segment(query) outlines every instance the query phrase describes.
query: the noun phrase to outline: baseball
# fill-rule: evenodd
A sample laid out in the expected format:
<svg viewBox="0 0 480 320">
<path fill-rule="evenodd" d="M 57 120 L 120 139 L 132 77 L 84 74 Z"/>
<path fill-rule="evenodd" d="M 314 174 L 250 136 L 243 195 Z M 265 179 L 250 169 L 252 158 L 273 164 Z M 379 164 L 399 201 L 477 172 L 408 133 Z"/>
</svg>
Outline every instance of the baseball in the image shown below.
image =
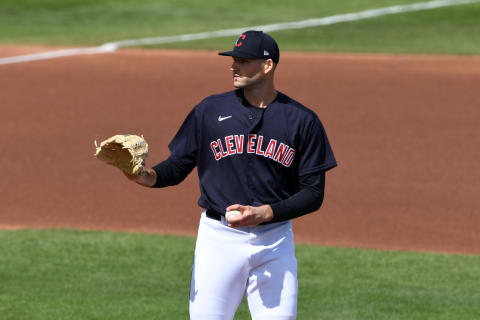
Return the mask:
<svg viewBox="0 0 480 320">
<path fill-rule="evenodd" d="M 233 217 L 237 216 L 241 216 L 243 214 L 240 211 L 236 210 L 230 210 L 232 211 L 227 211 L 225 215 L 225 217 L 228 223 L 229 221 L 230 223 L 230 219 Z"/>
</svg>

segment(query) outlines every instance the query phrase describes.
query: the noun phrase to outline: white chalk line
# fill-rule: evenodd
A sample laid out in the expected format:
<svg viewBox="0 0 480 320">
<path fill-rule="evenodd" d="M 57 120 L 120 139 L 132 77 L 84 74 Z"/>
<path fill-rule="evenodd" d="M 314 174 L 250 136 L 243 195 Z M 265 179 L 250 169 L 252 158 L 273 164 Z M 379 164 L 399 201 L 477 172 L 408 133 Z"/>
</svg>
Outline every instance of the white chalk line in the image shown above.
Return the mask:
<svg viewBox="0 0 480 320">
<path fill-rule="evenodd" d="M 239 35 L 246 30 L 261 30 L 268 32 L 323 26 L 344 22 L 348 22 L 388 15 L 410 12 L 414 11 L 429 10 L 443 7 L 476 3 L 480 2 L 480 0 L 435 0 L 435 1 L 416 3 L 405 5 L 399 5 L 381 8 L 362 11 L 355 13 L 342 14 L 321 18 L 310 19 L 294 22 L 290 22 L 228 29 L 206 32 L 179 35 L 136 39 L 108 42 L 96 47 L 79 48 L 51 51 L 40 53 L 0 58 L 0 65 L 34 61 L 48 59 L 79 55 L 108 53 L 113 52 L 120 48 L 147 45 L 153 45 L 206 39 L 213 38 Z"/>
</svg>

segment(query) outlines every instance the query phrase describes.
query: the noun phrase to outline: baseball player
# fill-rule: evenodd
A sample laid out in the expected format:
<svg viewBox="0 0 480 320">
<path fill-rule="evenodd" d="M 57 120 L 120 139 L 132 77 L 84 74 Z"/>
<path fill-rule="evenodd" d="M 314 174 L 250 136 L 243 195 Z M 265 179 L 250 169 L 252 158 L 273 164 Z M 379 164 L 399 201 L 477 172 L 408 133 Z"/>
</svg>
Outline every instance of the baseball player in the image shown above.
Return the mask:
<svg viewBox="0 0 480 320">
<path fill-rule="evenodd" d="M 297 307 L 297 269 L 291 220 L 319 209 L 323 201 L 326 171 L 337 165 L 323 126 L 315 113 L 274 88 L 274 77 L 279 61 L 279 49 L 274 39 L 261 31 L 250 30 L 240 35 L 232 50 L 218 54 L 232 57 L 231 69 L 235 90 L 207 97 L 192 109 L 169 145 L 170 157 L 152 168 L 148 168 L 145 176 L 126 176 L 141 185 L 159 188 L 179 184 L 197 166 L 201 193 L 198 204 L 202 208 L 191 278 L 190 307 L 190 318 L 196 320 L 221 320 L 232 319 L 241 300 L 245 295 L 253 320 L 274 319 L 279 320 L 296 319 Z"/>
</svg>

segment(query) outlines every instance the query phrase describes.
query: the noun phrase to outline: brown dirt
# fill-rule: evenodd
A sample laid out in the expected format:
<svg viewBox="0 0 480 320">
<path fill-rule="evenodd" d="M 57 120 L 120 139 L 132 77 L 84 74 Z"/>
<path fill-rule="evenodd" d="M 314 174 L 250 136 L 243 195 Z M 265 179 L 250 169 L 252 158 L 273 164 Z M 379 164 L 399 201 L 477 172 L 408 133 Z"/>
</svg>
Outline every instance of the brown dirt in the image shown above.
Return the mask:
<svg viewBox="0 0 480 320">
<path fill-rule="evenodd" d="M 480 120 L 480 57 L 294 54 L 284 53 L 278 71 L 277 88 L 317 111 L 327 130 L 340 166 L 327 174 L 326 200 L 320 211 L 296 220 L 294 224 L 297 241 L 328 245 L 480 254 L 480 155 L 478 127 Z M 205 96 L 231 89 L 230 60 L 210 52 L 123 50 L 112 54 L 81 56 L 10 65 L 0 65 L 0 102 L 2 113 L 0 120 L 0 143 L 3 155 L 0 159 L 0 227 L 9 229 L 54 227 L 119 230 L 183 234 L 195 234 L 198 223 L 198 180 L 195 173 L 179 186 L 161 190 L 149 190 L 128 182 L 119 171 L 103 164 L 93 157 L 95 139 L 100 141 L 117 133 L 142 133 L 151 144 L 150 165 L 168 157 L 167 145 L 189 110 Z M 1 46 L 0 56 L 41 51 L 46 48 L 17 48 Z"/>
</svg>

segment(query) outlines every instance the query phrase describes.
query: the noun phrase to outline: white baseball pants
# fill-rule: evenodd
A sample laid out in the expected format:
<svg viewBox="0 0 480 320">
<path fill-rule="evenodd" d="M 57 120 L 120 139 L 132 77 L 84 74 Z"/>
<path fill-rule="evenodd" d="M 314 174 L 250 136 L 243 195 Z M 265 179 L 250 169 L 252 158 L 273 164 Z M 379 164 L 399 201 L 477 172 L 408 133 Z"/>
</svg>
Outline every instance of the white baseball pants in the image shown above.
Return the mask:
<svg viewBox="0 0 480 320">
<path fill-rule="evenodd" d="M 287 320 L 296 319 L 298 286 L 297 279 L 297 266 L 292 227 L 290 221 L 261 226 L 235 229 L 227 226 L 223 217 L 221 221 L 208 218 L 203 211 L 200 221 L 191 280 L 190 305 L 190 320 L 232 320 L 237 309 L 245 294 L 250 312 L 253 320 Z"/>
</svg>

